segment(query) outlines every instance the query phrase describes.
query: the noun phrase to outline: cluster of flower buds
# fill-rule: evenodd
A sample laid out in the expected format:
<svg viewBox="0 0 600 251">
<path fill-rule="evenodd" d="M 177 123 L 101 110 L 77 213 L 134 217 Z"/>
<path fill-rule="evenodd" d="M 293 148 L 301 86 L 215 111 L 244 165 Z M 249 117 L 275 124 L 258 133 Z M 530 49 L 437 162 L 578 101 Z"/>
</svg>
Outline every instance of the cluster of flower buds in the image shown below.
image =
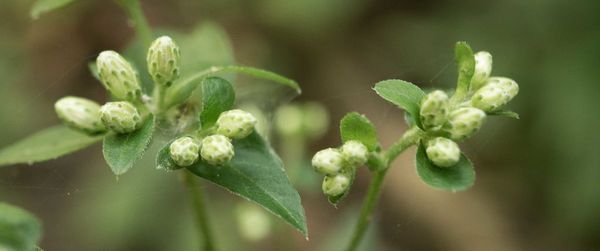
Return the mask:
<svg viewBox="0 0 600 251">
<path fill-rule="evenodd" d="M 454 165 L 460 160 L 460 150 L 455 141 L 465 140 L 470 137 L 480 129 L 487 115 L 500 109 L 516 96 L 519 88 L 516 82 L 508 78 L 500 77 L 490 77 L 492 69 L 492 57 L 490 53 L 482 51 L 475 54 L 475 70 L 470 85 L 469 95 L 463 100 L 452 103 L 445 92 L 438 90 L 429 93 L 421 100 L 420 113 L 421 123 L 426 132 L 431 132 L 431 135 L 441 135 L 445 137 L 435 137 L 424 139 L 424 144 L 428 158 L 436 165 L 440 167 L 449 167 Z"/>
<path fill-rule="evenodd" d="M 182 167 L 189 166 L 195 163 L 201 157 L 207 163 L 211 165 L 218 166 L 227 164 L 234 156 L 234 148 L 231 142 L 234 139 L 243 139 L 252 133 L 257 122 L 256 118 L 251 114 L 242 110 L 236 109 L 221 113 L 213 128 L 209 129 L 217 133 L 200 139 L 188 136 L 185 136 L 177 139 L 170 144 L 169 151 L 172 160 L 178 165 Z"/>
<path fill-rule="evenodd" d="M 322 185 L 323 192 L 329 196 L 338 196 L 343 194 L 349 189 L 353 173 L 354 173 L 356 168 L 363 165 L 367 162 L 369 156 L 369 152 L 366 146 L 360 142 L 355 140 L 351 140 L 344 143 L 339 149 L 333 148 L 327 148 L 316 153 L 312 159 L 312 164 L 316 171 L 325 175 Z"/>
</svg>

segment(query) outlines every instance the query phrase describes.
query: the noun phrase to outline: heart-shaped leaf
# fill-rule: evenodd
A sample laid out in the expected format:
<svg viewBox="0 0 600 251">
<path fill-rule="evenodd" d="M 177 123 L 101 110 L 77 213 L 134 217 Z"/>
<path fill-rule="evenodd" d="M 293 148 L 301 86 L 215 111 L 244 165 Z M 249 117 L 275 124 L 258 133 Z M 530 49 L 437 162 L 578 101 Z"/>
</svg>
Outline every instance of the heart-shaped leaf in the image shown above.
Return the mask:
<svg viewBox="0 0 600 251">
<path fill-rule="evenodd" d="M 343 143 L 344 142 L 352 140 L 356 140 L 362 143 L 371 151 L 376 150 L 379 145 L 376 132 L 374 125 L 370 122 L 366 116 L 353 112 L 347 114 L 340 122 L 340 132 Z"/>
<path fill-rule="evenodd" d="M 41 236 L 41 226 L 36 217 L 27 212 L 22 209 L 16 207 L 5 203 L 0 203 L 0 250 L 15 251 L 23 250 L 28 251 L 34 250 Z"/>
<path fill-rule="evenodd" d="M 31 164 L 37 162 L 53 159 L 71 153 L 89 146 L 101 140 L 102 136 L 89 136 L 62 125 L 51 127 L 38 132 L 1 150 L 0 151 L 0 166 L 7 165 L 24 163 Z"/>
<path fill-rule="evenodd" d="M 140 129 L 128 134 L 110 134 L 105 137 L 103 143 L 103 154 L 106 161 L 115 175 L 119 175 L 123 174 L 133 167 L 134 163 L 139 159 L 140 159 L 151 141 L 154 129 L 154 120 L 151 114 L 146 120 Z"/>
<path fill-rule="evenodd" d="M 200 120 L 203 128 L 207 128 L 213 125 L 216 121 L 221 113 L 231 109 L 235 102 L 235 92 L 232 85 L 225 79 L 217 77 L 209 77 L 204 80 L 202 84 L 202 110 L 200 114 Z"/>
<path fill-rule="evenodd" d="M 403 109 L 409 113 L 419 127 L 421 127 L 421 123 L 419 113 L 421 99 L 426 95 L 418 86 L 406 81 L 392 79 L 394 80 L 386 80 L 379 82 L 375 85 L 374 89 L 379 96 Z"/>
<path fill-rule="evenodd" d="M 451 167 L 439 167 L 432 163 L 427 157 L 425 147 L 421 144 L 418 148 L 416 156 L 416 168 L 418 176 L 428 185 L 437 189 L 451 191 L 453 192 L 466 190 L 474 184 L 475 180 L 475 172 L 472 164 L 468 158 L 463 154 L 461 154 L 461 158 L 457 164 Z"/>
</svg>

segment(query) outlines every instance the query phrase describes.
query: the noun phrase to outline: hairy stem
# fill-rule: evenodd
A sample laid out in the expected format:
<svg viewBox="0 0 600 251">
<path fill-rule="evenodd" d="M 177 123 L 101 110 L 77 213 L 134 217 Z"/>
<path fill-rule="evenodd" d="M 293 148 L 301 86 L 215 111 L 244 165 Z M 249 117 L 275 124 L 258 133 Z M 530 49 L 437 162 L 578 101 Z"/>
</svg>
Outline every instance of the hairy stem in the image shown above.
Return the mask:
<svg viewBox="0 0 600 251">
<path fill-rule="evenodd" d="M 150 27 L 145 17 L 138 0 L 116 0 L 126 11 L 133 24 L 136 31 L 137 35 L 142 42 L 145 47 L 149 46 L 152 41 L 153 35 Z"/>
<path fill-rule="evenodd" d="M 204 241 L 201 246 L 203 247 L 202 250 L 208 251 L 212 251 L 216 250 L 210 227 L 208 214 L 206 209 L 204 193 L 196 177 L 186 170 L 182 172 L 183 174 L 183 180 L 187 188 L 188 192 L 194 211 L 197 225 Z"/>
</svg>

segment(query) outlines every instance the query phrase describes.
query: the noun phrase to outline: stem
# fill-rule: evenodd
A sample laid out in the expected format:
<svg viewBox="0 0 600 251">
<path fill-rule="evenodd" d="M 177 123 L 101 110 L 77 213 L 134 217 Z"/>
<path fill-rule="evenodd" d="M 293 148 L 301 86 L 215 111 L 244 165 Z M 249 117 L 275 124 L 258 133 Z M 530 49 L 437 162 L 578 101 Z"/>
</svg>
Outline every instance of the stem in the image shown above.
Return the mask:
<svg viewBox="0 0 600 251">
<path fill-rule="evenodd" d="M 195 212 L 195 216 L 197 225 L 204 241 L 202 250 L 208 251 L 212 251 L 216 250 L 209 223 L 208 219 L 209 219 L 206 208 L 204 193 L 201 186 L 197 181 L 198 179 L 189 172 L 184 170 L 183 175 L 183 179 L 188 191 L 193 208 Z"/>
<path fill-rule="evenodd" d="M 133 24 L 139 38 L 142 41 L 144 48 L 150 45 L 153 37 L 151 29 L 145 17 L 138 0 L 116 0 L 126 11 Z"/>
</svg>

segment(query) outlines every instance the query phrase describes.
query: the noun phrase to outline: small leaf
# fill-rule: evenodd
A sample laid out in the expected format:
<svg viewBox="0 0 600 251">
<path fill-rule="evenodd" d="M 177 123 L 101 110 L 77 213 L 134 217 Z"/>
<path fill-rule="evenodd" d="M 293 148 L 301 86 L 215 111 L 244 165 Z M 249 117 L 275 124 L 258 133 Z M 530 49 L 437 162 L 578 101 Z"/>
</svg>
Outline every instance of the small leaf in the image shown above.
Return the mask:
<svg viewBox="0 0 600 251">
<path fill-rule="evenodd" d="M 378 141 L 375 127 L 368 119 L 366 116 L 354 112 L 348 114 L 340 121 L 340 132 L 343 143 L 350 140 L 356 140 L 362 143 L 371 151 L 376 150 L 379 144 Z"/>
<path fill-rule="evenodd" d="M 173 141 L 170 141 L 170 142 L 160 149 L 157 155 L 156 161 L 157 169 L 168 170 L 175 170 L 183 168 L 174 162 L 170 156 L 170 151 L 169 147 Z"/>
<path fill-rule="evenodd" d="M 193 173 L 225 188 L 233 193 L 256 203 L 272 213 L 280 217 L 301 232 L 304 236 L 308 236 L 305 216 L 299 195 L 290 182 L 284 170 L 282 162 L 265 140 L 255 132 L 246 138 L 234 141 L 235 155 L 231 162 L 227 166 L 218 167 L 212 166 L 201 161 L 187 168 Z"/>
<path fill-rule="evenodd" d="M 434 165 L 428 158 L 426 154 L 425 147 L 421 144 L 418 148 L 416 156 L 416 167 L 418 176 L 427 184 L 432 187 L 437 189 L 451 191 L 453 192 L 466 190 L 474 184 L 475 180 L 475 172 L 471 162 L 464 154 L 461 154 L 461 158 L 457 164 L 451 167 L 439 167 Z"/>
<path fill-rule="evenodd" d="M 200 114 L 200 120 L 203 128 L 208 128 L 214 124 L 222 112 L 229 110 L 233 107 L 235 100 L 235 92 L 232 85 L 225 79 L 217 77 L 211 77 L 204 80 L 202 84 L 202 110 Z"/>
<path fill-rule="evenodd" d="M 375 85 L 374 89 L 379 96 L 392 103 L 395 104 L 409 113 L 419 127 L 421 127 L 419 112 L 421 99 L 426 95 L 420 88 L 413 84 L 409 82 L 401 80 L 386 80 L 379 82 Z"/>
<path fill-rule="evenodd" d="M 62 125 L 51 127 L 38 132 L 12 145 L 0 150 L 0 166 L 7 165 L 24 163 L 31 164 L 37 162 L 53 159 L 57 158 L 84 148 L 101 140 L 102 136 L 89 136 Z"/>
<path fill-rule="evenodd" d="M 71 3 L 75 1 L 76 0 L 37 0 L 34 4 L 31 10 L 30 14 L 33 19 L 37 19 L 42 14 L 53 11 L 62 7 L 64 7 Z"/>
<path fill-rule="evenodd" d="M 492 116 L 501 116 L 516 119 L 520 119 L 519 114 L 513 111 L 505 110 L 499 110 L 501 111 L 496 111 L 487 113 L 487 115 Z"/>
<path fill-rule="evenodd" d="M 123 174 L 133 167 L 134 163 L 139 159 L 140 159 L 151 141 L 154 129 L 154 120 L 152 116 L 149 116 L 143 126 L 137 131 L 127 134 L 110 134 L 105 136 L 103 144 L 103 155 L 108 164 L 115 175 L 119 175 Z"/>
<path fill-rule="evenodd" d="M 458 68 L 458 74 L 457 87 L 454 95 L 456 100 L 462 100 L 467 93 L 470 85 L 471 80 L 474 74 L 475 68 L 475 60 L 473 52 L 469 45 L 465 42 L 457 42 L 455 46 L 455 58 Z"/>
<path fill-rule="evenodd" d="M 35 216 L 24 210 L 14 206 L 4 203 L 0 203 L 0 250 L 14 251 L 27 250 L 35 250 L 37 242 L 38 242 L 41 236 L 41 225 Z"/>
</svg>

